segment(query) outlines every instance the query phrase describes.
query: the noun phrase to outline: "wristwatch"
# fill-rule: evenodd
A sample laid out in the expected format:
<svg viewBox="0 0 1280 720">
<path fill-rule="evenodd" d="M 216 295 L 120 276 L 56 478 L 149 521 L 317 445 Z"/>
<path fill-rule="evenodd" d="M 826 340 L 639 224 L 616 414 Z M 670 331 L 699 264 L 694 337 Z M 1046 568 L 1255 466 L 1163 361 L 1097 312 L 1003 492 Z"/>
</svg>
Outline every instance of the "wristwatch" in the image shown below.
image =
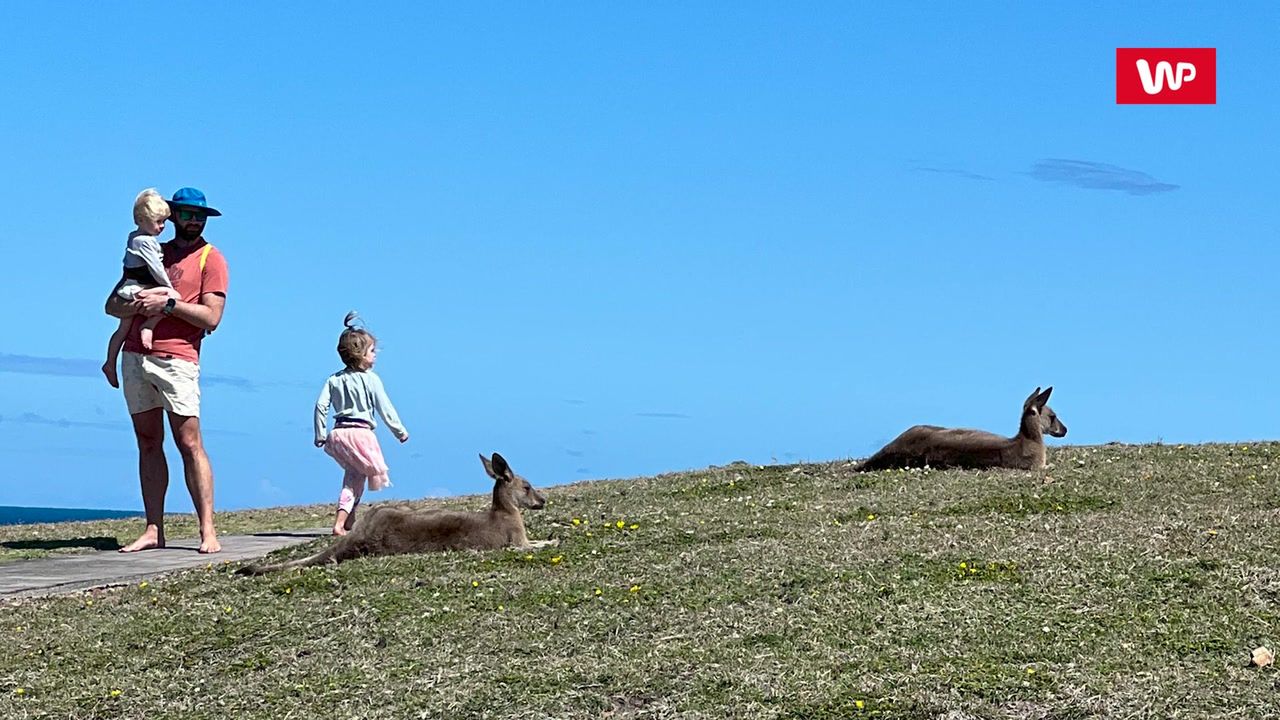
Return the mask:
<svg viewBox="0 0 1280 720">
<path fill-rule="evenodd" d="M 174 310 L 176 306 L 176 299 L 172 298 L 169 298 L 164 306 L 161 311 L 163 315 L 167 316 L 171 315 Z"/>
</svg>

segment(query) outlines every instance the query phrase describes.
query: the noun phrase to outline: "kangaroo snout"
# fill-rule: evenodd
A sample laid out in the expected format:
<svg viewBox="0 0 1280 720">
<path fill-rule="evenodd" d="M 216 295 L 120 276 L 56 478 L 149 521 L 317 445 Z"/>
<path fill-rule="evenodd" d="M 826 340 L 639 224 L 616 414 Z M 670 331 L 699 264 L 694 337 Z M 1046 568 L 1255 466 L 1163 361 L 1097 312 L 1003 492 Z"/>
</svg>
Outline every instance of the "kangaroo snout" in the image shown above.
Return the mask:
<svg viewBox="0 0 1280 720">
<path fill-rule="evenodd" d="M 546 503 L 546 498 L 542 493 L 535 491 L 527 498 L 526 497 L 525 507 L 536 510 L 543 509 Z"/>
</svg>

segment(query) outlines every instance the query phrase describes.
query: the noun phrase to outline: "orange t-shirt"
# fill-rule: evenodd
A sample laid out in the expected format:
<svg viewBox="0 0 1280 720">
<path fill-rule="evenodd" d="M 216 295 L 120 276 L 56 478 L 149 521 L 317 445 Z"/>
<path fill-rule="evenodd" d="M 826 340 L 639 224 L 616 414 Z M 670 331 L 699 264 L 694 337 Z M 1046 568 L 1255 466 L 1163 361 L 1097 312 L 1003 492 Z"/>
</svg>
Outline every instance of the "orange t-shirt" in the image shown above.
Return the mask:
<svg viewBox="0 0 1280 720">
<path fill-rule="evenodd" d="M 201 295 L 208 293 L 226 294 L 229 280 L 226 260 L 217 248 L 211 247 L 205 259 L 204 269 L 200 268 L 201 251 L 209 244 L 201 238 L 192 244 L 180 249 L 173 240 L 162 244 L 162 258 L 164 267 L 175 289 L 184 303 L 199 303 Z M 134 319 L 123 348 L 127 352 L 187 360 L 198 364 L 200 345 L 205 331 L 177 318 L 165 316 L 154 329 L 153 348 L 149 353 L 142 347 L 140 333 L 145 317 L 139 314 Z"/>
</svg>

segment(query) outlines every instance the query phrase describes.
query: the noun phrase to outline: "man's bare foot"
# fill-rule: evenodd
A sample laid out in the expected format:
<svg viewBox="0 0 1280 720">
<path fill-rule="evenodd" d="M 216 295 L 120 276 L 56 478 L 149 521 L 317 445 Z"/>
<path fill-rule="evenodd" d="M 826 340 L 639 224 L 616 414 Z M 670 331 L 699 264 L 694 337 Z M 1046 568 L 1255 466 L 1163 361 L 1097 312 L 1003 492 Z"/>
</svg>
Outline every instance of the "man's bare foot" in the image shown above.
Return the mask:
<svg viewBox="0 0 1280 720">
<path fill-rule="evenodd" d="M 213 554 L 221 551 L 221 546 L 217 538 L 216 531 L 212 527 L 201 531 L 201 542 L 198 552 L 202 554 Z"/>
<path fill-rule="evenodd" d="M 341 525 L 335 525 L 332 530 L 332 535 L 337 536 L 343 536 L 348 534 L 348 530 Z"/>
<path fill-rule="evenodd" d="M 116 365 L 112 362 L 109 361 L 104 363 L 101 369 L 105 376 L 110 386 L 114 388 L 119 388 L 119 383 Z"/>
<path fill-rule="evenodd" d="M 164 537 L 162 532 L 157 529 L 150 527 L 133 542 L 118 551 L 122 553 L 131 553 L 145 550 L 161 548 L 165 547 Z"/>
<path fill-rule="evenodd" d="M 149 351 L 152 349 L 154 332 L 152 328 L 143 327 L 141 330 L 141 343 L 144 348 Z"/>
</svg>

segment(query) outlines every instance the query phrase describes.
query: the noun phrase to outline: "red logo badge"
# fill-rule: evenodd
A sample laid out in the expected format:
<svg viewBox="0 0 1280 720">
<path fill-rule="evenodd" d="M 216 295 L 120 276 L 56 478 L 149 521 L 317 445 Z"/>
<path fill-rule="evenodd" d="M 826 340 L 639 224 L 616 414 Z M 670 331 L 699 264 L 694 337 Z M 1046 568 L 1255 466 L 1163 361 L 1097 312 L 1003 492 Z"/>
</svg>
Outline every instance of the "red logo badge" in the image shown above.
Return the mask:
<svg viewBox="0 0 1280 720">
<path fill-rule="evenodd" d="M 1216 48 L 1116 48 L 1116 104 L 1216 104 Z"/>
</svg>

